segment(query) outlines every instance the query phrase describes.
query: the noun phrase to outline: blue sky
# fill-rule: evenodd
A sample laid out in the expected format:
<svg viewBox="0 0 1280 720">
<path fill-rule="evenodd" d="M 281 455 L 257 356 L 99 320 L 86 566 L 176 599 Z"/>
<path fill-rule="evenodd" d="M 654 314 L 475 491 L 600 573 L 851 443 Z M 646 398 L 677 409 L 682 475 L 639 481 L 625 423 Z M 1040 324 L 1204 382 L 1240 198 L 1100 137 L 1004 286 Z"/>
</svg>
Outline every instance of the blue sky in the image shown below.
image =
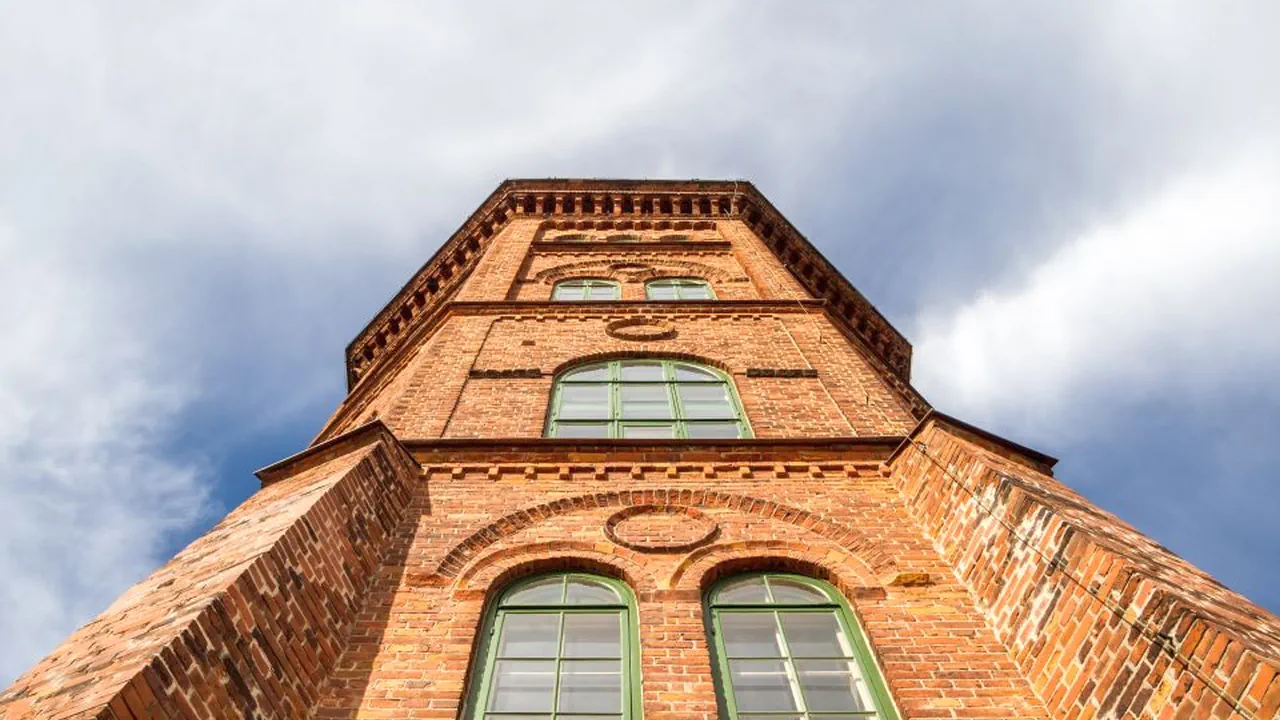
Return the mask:
<svg viewBox="0 0 1280 720">
<path fill-rule="evenodd" d="M 1277 423 L 1280 412 L 1280 64 L 1277 4 L 1076 3 L 1048 6 L 1017 3 L 661 3 L 615 12 L 601 5 L 344 3 L 228 2 L 0 3 L 0 283 L 8 298 L 0 312 L 0 614 L 0 679 L 11 679 L 255 490 L 253 470 L 302 448 L 343 395 L 343 346 L 504 176 L 750 178 L 915 343 L 914 380 L 938 408 L 1062 458 L 1058 477 L 1264 606 L 1280 610 Z"/>
</svg>

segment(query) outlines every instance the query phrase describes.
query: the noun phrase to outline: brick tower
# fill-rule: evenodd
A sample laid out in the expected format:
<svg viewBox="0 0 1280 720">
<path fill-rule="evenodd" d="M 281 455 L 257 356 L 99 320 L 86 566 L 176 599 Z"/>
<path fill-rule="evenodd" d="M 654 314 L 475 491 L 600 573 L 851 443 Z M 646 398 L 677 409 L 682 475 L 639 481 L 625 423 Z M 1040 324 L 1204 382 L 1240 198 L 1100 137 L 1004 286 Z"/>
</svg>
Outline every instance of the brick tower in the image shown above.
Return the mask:
<svg viewBox="0 0 1280 720">
<path fill-rule="evenodd" d="M 10 718 L 386 718 L 600 720 L 936 718 L 1274 718 L 1280 703 L 1280 621 L 1053 479 L 1054 459 L 934 411 L 909 384 L 910 345 L 750 183 L 530 179 L 504 182 L 347 347 L 348 395 L 310 447 L 259 472 L 263 488 L 0 694 L 0 715 Z"/>
</svg>

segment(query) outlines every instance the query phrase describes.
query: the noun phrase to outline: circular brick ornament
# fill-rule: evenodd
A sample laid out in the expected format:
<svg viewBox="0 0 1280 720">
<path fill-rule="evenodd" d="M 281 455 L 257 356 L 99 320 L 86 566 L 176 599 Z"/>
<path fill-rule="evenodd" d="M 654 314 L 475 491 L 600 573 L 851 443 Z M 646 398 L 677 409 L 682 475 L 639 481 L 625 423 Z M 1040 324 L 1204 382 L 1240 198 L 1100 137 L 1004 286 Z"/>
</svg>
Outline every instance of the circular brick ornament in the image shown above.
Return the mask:
<svg viewBox="0 0 1280 720">
<path fill-rule="evenodd" d="M 686 552 L 712 542 L 719 534 L 719 526 L 713 519 L 697 509 L 683 506 L 640 505 L 626 508 L 610 516 L 605 522 L 604 531 L 609 539 L 620 546 L 643 552 L 674 553 Z"/>
<path fill-rule="evenodd" d="M 650 341 L 671 339 L 677 336 L 676 330 L 671 324 L 660 320 L 645 318 L 627 318 L 607 323 L 605 330 L 608 335 L 618 339 L 636 341 Z"/>
</svg>

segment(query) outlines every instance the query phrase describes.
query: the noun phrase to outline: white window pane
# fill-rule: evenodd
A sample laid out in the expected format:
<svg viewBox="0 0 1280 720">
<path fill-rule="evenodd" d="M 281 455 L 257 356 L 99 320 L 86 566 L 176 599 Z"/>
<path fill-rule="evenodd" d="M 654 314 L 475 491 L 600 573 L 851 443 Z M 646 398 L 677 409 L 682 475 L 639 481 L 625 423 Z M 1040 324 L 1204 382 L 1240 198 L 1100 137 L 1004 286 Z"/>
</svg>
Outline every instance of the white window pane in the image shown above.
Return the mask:
<svg viewBox="0 0 1280 720">
<path fill-rule="evenodd" d="M 732 439 L 740 437 L 739 425 L 735 422 L 699 422 L 686 424 L 687 437 L 694 439 Z"/>
<path fill-rule="evenodd" d="M 874 708 L 865 684 L 851 661 L 810 661 L 796 661 L 797 675 L 809 710 L 819 712 L 857 711 L 870 710 Z"/>
<path fill-rule="evenodd" d="M 588 604 L 621 604 L 621 599 L 613 588 L 604 583 L 572 578 L 568 583 L 566 603 L 579 605 Z"/>
<path fill-rule="evenodd" d="M 562 377 L 562 381 L 572 381 L 576 382 L 597 381 L 603 382 L 609 379 L 608 366 L 596 366 L 575 370 L 567 373 Z"/>
<path fill-rule="evenodd" d="M 651 300 L 674 300 L 678 298 L 678 292 L 676 288 L 668 284 L 664 284 L 650 283 L 647 287 L 647 298 Z"/>
<path fill-rule="evenodd" d="M 664 377 L 661 363 L 645 362 L 624 362 L 621 366 L 621 379 L 625 381 L 662 381 Z"/>
<path fill-rule="evenodd" d="M 550 712 L 554 697 L 555 661 L 497 660 L 494 666 L 492 689 L 488 711 L 493 712 Z"/>
<path fill-rule="evenodd" d="M 720 377 L 711 371 L 685 364 L 677 364 L 675 367 L 675 377 L 677 381 L 722 381 Z"/>
<path fill-rule="evenodd" d="M 677 391 L 679 395 L 684 418 L 693 419 L 729 419 L 736 418 L 736 413 L 729 397 L 727 387 L 722 384 L 677 384 Z"/>
<path fill-rule="evenodd" d="M 775 602 L 786 604 L 827 604 L 832 601 L 823 593 L 810 585 L 786 578 L 770 577 L 769 582 Z"/>
<path fill-rule="evenodd" d="M 589 293 L 589 299 L 594 300 L 615 300 L 619 298 L 620 289 L 619 286 L 610 284 L 597 284 L 591 286 Z"/>
<path fill-rule="evenodd" d="M 626 438 L 641 439 L 668 439 L 674 437 L 674 427 L 670 425 L 646 425 L 644 426 L 633 425 L 622 427 L 622 437 Z"/>
<path fill-rule="evenodd" d="M 760 660 L 731 660 L 729 663 L 731 683 L 738 710 L 751 712 L 790 711 L 799 709 L 785 665 L 784 661 Z"/>
<path fill-rule="evenodd" d="M 504 617 L 498 649 L 498 657 L 507 658 L 556 658 L 559 635 L 560 617 L 558 613 L 509 613 Z"/>
<path fill-rule="evenodd" d="M 564 713 L 616 713 L 622 711 L 622 677 L 620 660 L 592 661 L 564 660 L 561 667 L 559 700 L 557 711 Z"/>
<path fill-rule="evenodd" d="M 609 418 L 608 386 L 604 384 L 562 384 L 561 389 L 559 419 L 605 419 Z"/>
<path fill-rule="evenodd" d="M 772 612 L 722 612 L 719 617 L 724 646 L 729 657 L 778 658 L 784 657 L 776 623 Z"/>
<path fill-rule="evenodd" d="M 758 576 L 733 581 L 724 585 L 715 598 L 716 604 L 760 604 L 768 602 L 767 591 L 762 577 Z"/>
<path fill-rule="evenodd" d="M 596 439 L 609 438 L 609 427 L 607 423 L 573 423 L 557 423 L 554 437 L 565 438 Z"/>
<path fill-rule="evenodd" d="M 824 657 L 831 658 L 852 656 L 852 650 L 838 622 L 834 612 L 781 612 L 780 619 L 787 642 L 793 657 Z M 778 593 L 775 587 L 775 598 Z"/>
<path fill-rule="evenodd" d="M 564 635 L 562 657 L 571 658 L 621 658 L 621 616 L 618 612 L 585 614 L 569 613 L 564 616 Z"/>
<path fill-rule="evenodd" d="M 563 578 L 559 577 L 554 577 L 534 581 L 502 600 L 504 605 L 539 605 L 560 604 L 562 597 Z"/>
<path fill-rule="evenodd" d="M 669 419 L 673 417 L 667 386 L 663 384 L 644 384 L 632 385 L 624 384 L 620 386 L 621 414 L 623 418 L 634 419 Z"/>
<path fill-rule="evenodd" d="M 704 284 L 693 284 L 682 287 L 680 291 L 680 297 L 683 299 L 711 299 L 712 295 L 709 287 Z"/>
</svg>

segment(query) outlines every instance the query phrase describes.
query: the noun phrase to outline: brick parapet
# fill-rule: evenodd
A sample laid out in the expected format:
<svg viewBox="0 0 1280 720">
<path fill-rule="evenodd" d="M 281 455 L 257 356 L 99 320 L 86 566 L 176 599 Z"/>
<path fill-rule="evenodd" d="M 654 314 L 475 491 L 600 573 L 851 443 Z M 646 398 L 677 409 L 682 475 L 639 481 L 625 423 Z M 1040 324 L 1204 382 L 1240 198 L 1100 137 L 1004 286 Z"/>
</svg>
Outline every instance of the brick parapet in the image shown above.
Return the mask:
<svg viewBox="0 0 1280 720">
<path fill-rule="evenodd" d="M 1002 448 L 937 415 L 926 422 L 891 460 L 892 475 L 913 516 L 975 598 L 980 609 L 1055 717 L 1228 718 L 1272 719 L 1280 707 L 1280 621 L 1042 472 L 1043 464 L 1024 458 L 1019 448 Z"/>
<path fill-rule="evenodd" d="M 382 425 L 377 424 L 362 429 L 309 457 L 296 458 L 268 485 L 76 633 L 0 695 L 0 718 L 114 718 L 305 717 L 345 644 L 346 635 L 413 490 L 417 468 Z"/>
</svg>

